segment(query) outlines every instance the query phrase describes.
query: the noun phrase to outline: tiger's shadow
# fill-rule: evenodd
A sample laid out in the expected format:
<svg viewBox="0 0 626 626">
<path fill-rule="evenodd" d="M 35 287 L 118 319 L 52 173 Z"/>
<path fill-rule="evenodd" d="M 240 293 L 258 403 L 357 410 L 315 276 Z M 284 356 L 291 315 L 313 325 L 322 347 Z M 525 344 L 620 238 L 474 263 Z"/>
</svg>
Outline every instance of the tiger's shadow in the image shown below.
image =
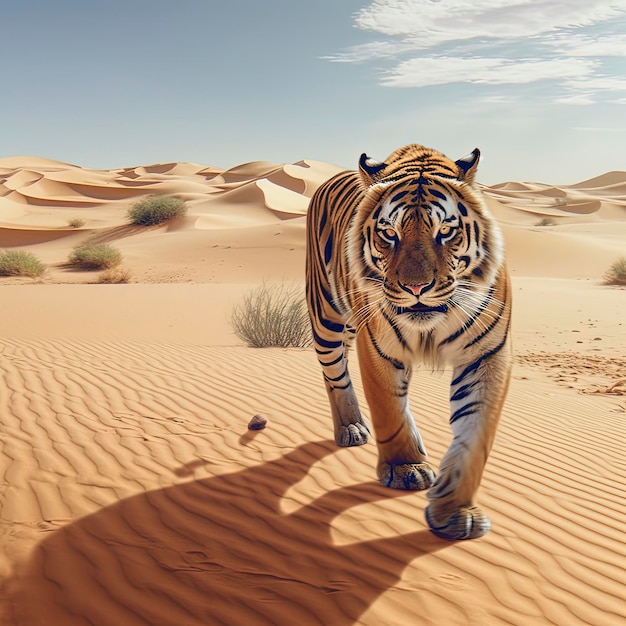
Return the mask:
<svg viewBox="0 0 626 626">
<path fill-rule="evenodd" d="M 60 529 L 38 545 L 22 574 L 9 586 L 15 626 L 45 623 L 49 626 L 99 625 L 210 626 L 215 624 L 269 626 L 322 624 L 352 626 L 380 595 L 399 581 L 404 569 L 413 559 L 451 545 L 425 531 L 337 546 L 331 536 L 331 521 L 349 508 L 402 494 L 371 482 L 333 490 L 291 514 L 281 513 L 280 500 L 290 487 L 305 477 L 314 463 L 337 450 L 333 442 L 306 443 L 274 461 L 235 472 L 152 491 L 125 499 Z"/>
</svg>

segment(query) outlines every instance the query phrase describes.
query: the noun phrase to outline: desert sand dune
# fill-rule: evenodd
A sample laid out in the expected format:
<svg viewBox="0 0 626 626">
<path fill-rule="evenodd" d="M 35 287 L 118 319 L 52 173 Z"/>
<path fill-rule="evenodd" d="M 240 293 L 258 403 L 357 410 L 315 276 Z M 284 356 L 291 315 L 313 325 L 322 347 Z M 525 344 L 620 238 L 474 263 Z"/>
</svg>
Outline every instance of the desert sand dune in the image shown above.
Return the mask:
<svg viewBox="0 0 626 626">
<path fill-rule="evenodd" d="M 612 171 L 569 186 L 575 188 L 597 188 L 599 189 L 607 187 L 613 187 L 619 185 L 621 185 L 624 190 L 626 187 L 626 172 L 622 171 Z"/>
<path fill-rule="evenodd" d="M 43 279 L 1 278 L 0 343 L 0 625 L 5 626 L 257 626 L 366 626 L 615 625 L 626 622 L 624 587 L 626 361 L 625 288 L 603 286 L 602 275 L 615 259 L 626 254 L 626 172 L 614 172 L 574 185 L 513 182 L 482 188 L 486 203 L 503 227 L 514 291 L 513 341 L 516 357 L 512 386 L 478 498 L 494 522 L 491 533 L 469 543 L 451 543 L 433 537 L 424 524 L 425 494 L 385 490 L 374 481 L 376 446 L 336 449 L 321 373 L 311 349 L 247 349 L 228 323 L 233 307 L 261 281 L 304 280 L 305 211 L 313 191 L 341 168 L 313 160 L 284 165 L 261 161 L 226 169 L 194 163 L 167 163 L 96 171 L 47 159 L 20 157 L 0 160 L 0 248 L 29 250 L 49 266 Z M 435 466 L 442 457 L 450 439 L 447 413 L 449 372 L 416 371 L 409 399 Z M 74 272 L 65 263 L 73 246 L 86 241 L 109 243 L 120 249 L 132 279 L 129 285 L 93 285 L 98 273 Z M 188 215 L 168 224 L 146 228 L 129 225 L 125 213 L 138 197 L 169 192 L 188 200 Z M 270 419 L 265 431 L 247 431 L 248 420 L 258 412 Z M 352 367 L 357 394 L 367 416 L 357 367 Z M 68 221 L 78 218 L 85 224 L 71 229 Z M 555 224 L 538 226 L 548 216 Z"/>
<path fill-rule="evenodd" d="M 0 184 L 0 221 L 5 227 L 61 229 L 76 217 L 85 222 L 85 238 L 96 235 L 88 230 L 123 226 L 128 208 L 141 196 L 162 193 L 175 193 L 191 203 L 188 218 L 167 232 L 170 238 L 180 237 L 179 246 L 185 249 L 190 243 L 183 240 L 193 230 L 223 234 L 226 229 L 283 224 L 304 214 L 310 197 L 319 184 L 341 169 L 315 160 L 283 165 L 262 161 L 244 164 L 227 170 L 191 163 L 166 163 L 112 170 L 92 170 L 45 159 L 21 157 L 0 160 L 0 166 L 4 182 Z M 559 255 L 568 254 L 556 275 L 570 277 L 582 271 L 581 277 L 592 277 L 592 271 L 584 260 L 606 245 L 606 254 L 602 255 L 602 263 L 617 252 L 609 240 L 613 222 L 623 222 L 626 204 L 613 188 L 624 184 L 620 173 L 614 172 L 579 185 L 557 187 L 545 184 L 510 182 L 482 188 L 494 214 L 511 228 L 520 229 L 520 236 L 511 236 L 510 247 L 513 258 L 523 258 L 528 250 L 523 244 L 528 230 L 546 216 L 556 221 L 549 237 L 539 238 L 531 230 L 529 235 L 533 240 L 534 257 L 552 254 L 554 239 Z M 574 242 L 558 227 L 585 221 L 605 223 L 604 233 L 596 229 L 588 237 L 578 236 Z M 136 250 L 143 245 L 142 258 L 158 257 L 159 249 L 149 247 L 163 239 L 138 235 L 139 240 L 132 245 Z M 85 275 L 52 268 L 48 274 L 52 281 L 85 280 Z M 71 250 L 58 245 L 57 267 L 63 263 Z M 31 240 L 46 241 L 40 232 Z M 29 240 L 22 234 L 15 246 Z M 603 195 L 602 181 L 608 185 L 607 194 Z M 237 245 L 231 238 L 225 245 Z M 58 232 L 47 239 L 58 239 Z M 196 271 L 192 280 L 201 279 Z M 141 271 L 135 279 L 142 281 Z M 205 254 L 201 247 L 196 253 Z"/>
<path fill-rule="evenodd" d="M 255 161 L 230 168 L 223 171 L 211 180 L 212 184 L 217 185 L 228 185 L 238 183 L 245 181 L 252 181 L 274 173 L 282 167 L 277 164 L 263 161 Z"/>
<path fill-rule="evenodd" d="M 25 169 L 22 169 L 3 177 L 1 183 L 5 189 L 9 191 L 13 190 L 13 191 L 32 184 L 43 178 L 43 174 Z"/>
<path fill-rule="evenodd" d="M 276 215 L 282 219 L 289 219 L 299 215 L 306 215 L 309 199 L 301 193 L 287 187 L 281 186 L 270 179 L 257 181 L 256 184 L 263 194 L 263 203 Z"/>
<path fill-rule="evenodd" d="M 7 170 L 18 170 L 31 168 L 35 170 L 42 168 L 50 171 L 70 169 L 84 169 L 79 166 L 64 162 L 35 156 L 14 156 L 12 157 L 4 157 L 0 158 L 0 171 Z"/>
<path fill-rule="evenodd" d="M 6 227 L 0 226 L 0 247 L 9 248 L 15 247 L 20 248 L 50 242 L 76 233 L 75 229 L 59 229 L 28 227 Z"/>
</svg>

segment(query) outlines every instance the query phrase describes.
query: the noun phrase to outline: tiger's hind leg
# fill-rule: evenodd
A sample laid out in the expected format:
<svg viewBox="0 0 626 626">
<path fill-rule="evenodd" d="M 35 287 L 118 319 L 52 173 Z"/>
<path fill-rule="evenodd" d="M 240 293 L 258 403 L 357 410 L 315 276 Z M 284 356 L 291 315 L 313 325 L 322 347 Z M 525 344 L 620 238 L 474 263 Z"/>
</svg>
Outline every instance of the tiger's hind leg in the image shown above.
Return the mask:
<svg viewBox="0 0 626 626">
<path fill-rule="evenodd" d="M 511 360 L 509 342 L 505 341 L 498 351 L 480 357 L 471 364 L 454 368 L 451 387 L 451 425 L 453 433 L 453 440 L 440 465 L 438 478 L 427 495 L 430 502 L 425 513 L 430 530 L 439 537 L 450 540 L 473 539 L 486 534 L 491 528 L 490 518 L 473 502 L 480 483 L 485 464 L 493 442 L 510 376 Z"/>
<path fill-rule="evenodd" d="M 416 490 L 428 489 L 435 482 L 435 472 L 428 462 L 427 455 L 422 439 L 408 408 L 408 387 L 410 379 L 410 368 L 382 353 L 367 328 L 357 335 L 359 361 L 364 390 L 369 406 L 379 454 L 377 472 L 380 483 L 384 486 L 397 489 Z"/>
</svg>

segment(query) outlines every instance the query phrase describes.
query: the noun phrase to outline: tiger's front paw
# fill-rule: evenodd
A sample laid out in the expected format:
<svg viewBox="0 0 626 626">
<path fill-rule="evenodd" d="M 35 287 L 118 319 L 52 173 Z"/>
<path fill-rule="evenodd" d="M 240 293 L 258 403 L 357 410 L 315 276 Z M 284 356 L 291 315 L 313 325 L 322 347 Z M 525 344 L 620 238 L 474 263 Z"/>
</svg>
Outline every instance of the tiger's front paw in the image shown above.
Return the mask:
<svg viewBox="0 0 626 626">
<path fill-rule="evenodd" d="M 357 446 L 364 445 L 369 439 L 370 432 L 364 423 L 358 422 L 360 423 L 352 423 L 347 426 L 340 426 L 335 433 L 335 440 L 337 445 L 343 447 Z"/>
<path fill-rule="evenodd" d="M 434 482 L 436 477 L 434 470 L 428 463 L 420 463 L 394 464 L 384 463 L 378 466 L 378 477 L 380 482 L 383 486 L 396 489 L 413 490 L 424 490 L 430 488 Z"/>
<path fill-rule="evenodd" d="M 449 513 L 438 517 L 433 505 L 429 505 L 425 511 L 425 518 L 432 533 L 441 538 L 448 540 L 461 540 L 478 538 L 486 534 L 491 529 L 491 523 L 489 519 L 478 506 L 462 507 L 450 514 Z"/>
</svg>

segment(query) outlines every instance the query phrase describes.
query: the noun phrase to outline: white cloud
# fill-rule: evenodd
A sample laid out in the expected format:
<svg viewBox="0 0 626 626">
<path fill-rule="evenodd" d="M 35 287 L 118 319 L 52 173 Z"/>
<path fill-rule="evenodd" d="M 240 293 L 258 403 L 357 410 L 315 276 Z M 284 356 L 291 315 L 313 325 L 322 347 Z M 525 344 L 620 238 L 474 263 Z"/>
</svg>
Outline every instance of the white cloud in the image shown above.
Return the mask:
<svg viewBox="0 0 626 626">
<path fill-rule="evenodd" d="M 513 61 L 501 58 L 478 58 L 424 57 L 402 62 L 381 81 L 383 85 L 398 87 L 421 87 L 431 85 L 466 82 L 470 83 L 500 85 L 505 84 L 524 84 L 546 79 L 579 78 L 591 74 L 594 65 L 592 61 L 576 59 L 561 59 L 544 61 L 538 60 Z"/>
<path fill-rule="evenodd" d="M 488 104 L 509 104 L 515 101 L 515 98 L 507 95 L 493 95 L 491 96 L 486 96 L 479 99 L 479 101 Z"/>
<path fill-rule="evenodd" d="M 578 27 L 597 23 L 626 13 L 626 7 L 612 0 L 519 0 L 513 3 L 508 0 L 377 0 L 356 14 L 356 24 L 359 28 L 391 36 L 409 36 L 422 42 L 424 48 L 441 43 L 480 37 L 513 38 L 537 35 L 561 28 Z"/>
<path fill-rule="evenodd" d="M 605 34 L 592 36 L 588 35 L 573 34 L 563 35 L 550 39 L 546 38 L 542 43 L 545 45 L 554 47 L 559 53 L 571 56 L 584 57 L 619 57 L 626 56 L 626 33 L 617 33 L 615 34 Z"/>
<path fill-rule="evenodd" d="M 325 59 L 338 62 L 360 62 L 378 58 L 385 58 L 394 57 L 404 53 L 421 49 L 412 42 L 408 41 L 377 41 L 354 46 L 347 52 L 321 57 Z"/>
<path fill-rule="evenodd" d="M 531 83 L 549 79 L 573 93 L 553 101 L 563 104 L 591 104 L 597 95 L 623 91 L 624 80 L 607 63 L 612 58 L 626 56 L 626 2 L 614 0 L 496 0 L 375 0 L 356 14 L 355 23 L 358 28 L 379 34 L 378 40 L 356 46 L 325 58 L 340 62 L 364 62 L 376 59 L 395 64 L 381 75 L 380 84 L 391 87 L 422 87 L 452 83 L 466 83 L 495 85 Z"/>
<path fill-rule="evenodd" d="M 579 94 L 557 98 L 553 102 L 557 104 L 577 105 L 581 105 L 583 106 L 596 104 L 596 101 L 592 98 L 590 94 L 586 93 Z"/>
<path fill-rule="evenodd" d="M 626 79 L 622 78 L 606 77 L 599 76 L 601 77 L 586 78 L 582 78 L 574 80 L 570 80 L 563 82 L 564 86 L 575 89 L 599 91 L 626 91 Z"/>
</svg>

